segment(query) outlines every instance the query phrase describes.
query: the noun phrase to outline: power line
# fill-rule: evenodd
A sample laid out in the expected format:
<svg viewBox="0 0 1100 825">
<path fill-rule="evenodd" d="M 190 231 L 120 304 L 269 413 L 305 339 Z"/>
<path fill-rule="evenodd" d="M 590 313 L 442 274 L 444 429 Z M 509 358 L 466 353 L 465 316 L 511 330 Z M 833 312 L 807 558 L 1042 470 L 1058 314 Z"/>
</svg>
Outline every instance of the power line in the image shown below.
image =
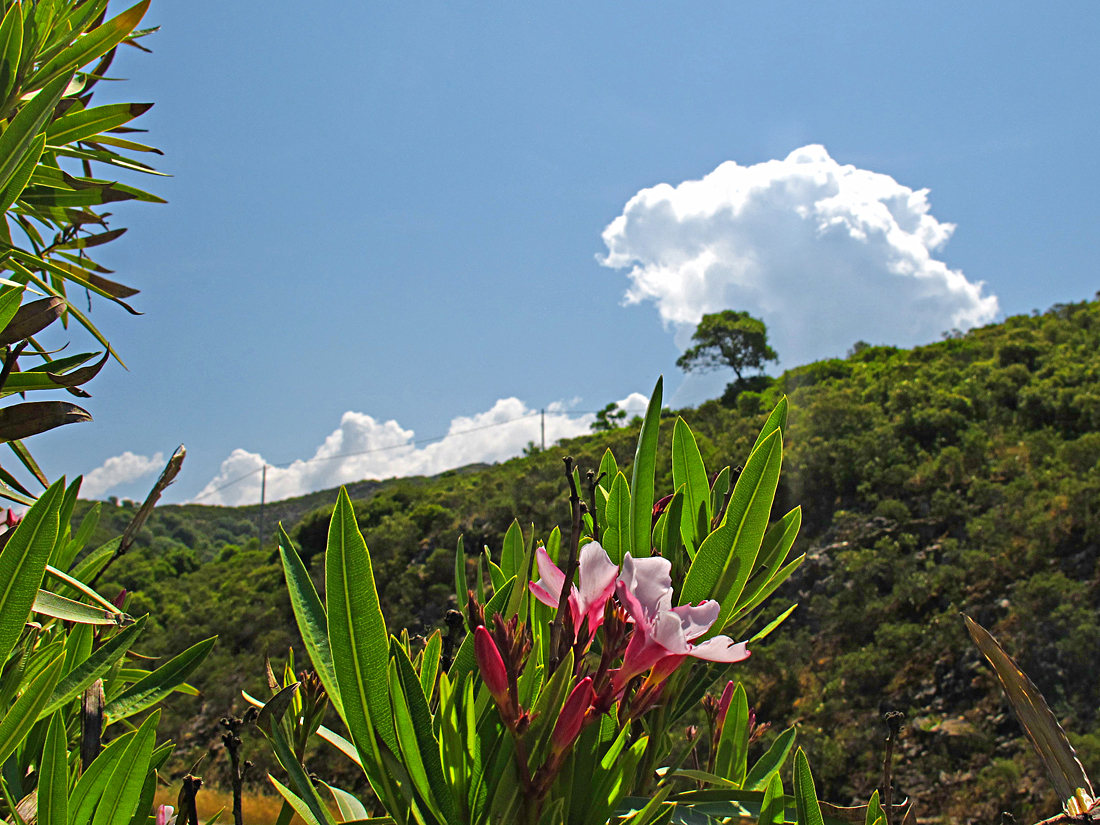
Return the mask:
<svg viewBox="0 0 1100 825">
<path fill-rule="evenodd" d="M 228 488 L 262 471 L 266 471 L 266 467 L 284 468 L 299 464 L 307 464 L 393 450 L 446 439 L 450 437 L 464 435 L 497 427 L 539 415 L 544 415 L 545 411 L 533 410 L 524 415 L 498 422 L 453 433 L 419 439 L 399 444 L 336 455 L 303 459 L 276 464 L 267 463 L 214 489 L 196 496 L 191 502 L 195 502 Z M 562 413 L 586 414 L 600 412 L 595 410 L 569 410 Z"/>
</svg>

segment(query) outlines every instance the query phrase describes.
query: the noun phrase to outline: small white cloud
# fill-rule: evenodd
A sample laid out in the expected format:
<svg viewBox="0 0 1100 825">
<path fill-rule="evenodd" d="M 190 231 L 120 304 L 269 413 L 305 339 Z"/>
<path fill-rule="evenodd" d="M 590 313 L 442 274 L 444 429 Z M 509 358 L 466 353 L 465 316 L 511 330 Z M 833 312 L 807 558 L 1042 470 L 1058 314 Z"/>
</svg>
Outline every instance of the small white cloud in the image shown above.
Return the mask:
<svg viewBox="0 0 1100 825">
<path fill-rule="evenodd" d="M 810 145 L 792 152 L 787 158 L 745 167 L 728 160 L 702 179 L 673 185 L 663 184 L 638 192 L 602 234 L 609 253 L 599 260 L 608 268 L 630 268 L 626 303 L 653 300 L 665 324 L 677 327 L 676 343 L 685 349 L 702 314 L 733 308 L 763 317 L 769 328 L 771 342 L 787 365 L 843 354 L 856 340 L 904 345 L 928 342 L 950 328 L 964 329 L 992 321 L 999 311 L 997 298 L 932 256 L 947 242 L 956 227 L 931 216 L 927 190 L 912 190 L 887 175 L 836 163 L 822 146 Z"/>
<path fill-rule="evenodd" d="M 494 463 L 518 456 L 529 443 L 541 443 L 542 416 L 515 397 L 498 400 L 491 409 L 474 415 L 453 418 L 444 439 L 418 447 L 414 433 L 392 420 L 382 423 L 367 414 L 351 411 L 342 414 L 340 426 L 329 435 L 309 460 L 299 460 L 286 467 L 268 467 L 266 475 L 266 497 L 270 502 L 361 480 L 435 474 L 477 462 Z M 232 506 L 259 502 L 261 493 L 262 469 L 266 461 L 260 454 L 236 448 L 222 464 L 218 473 L 193 500 L 199 503 Z M 569 414 L 570 404 L 558 403 L 547 406 L 545 418 L 546 444 L 588 433 L 595 418 L 593 413 Z M 636 392 L 616 403 L 632 414 L 644 411 L 649 399 Z"/>
<path fill-rule="evenodd" d="M 151 457 L 142 456 L 127 451 L 120 455 L 109 458 L 100 466 L 84 475 L 81 487 L 81 497 L 89 499 L 98 499 L 111 489 L 119 485 L 133 481 L 162 469 L 165 462 L 162 452 L 158 452 Z"/>
</svg>

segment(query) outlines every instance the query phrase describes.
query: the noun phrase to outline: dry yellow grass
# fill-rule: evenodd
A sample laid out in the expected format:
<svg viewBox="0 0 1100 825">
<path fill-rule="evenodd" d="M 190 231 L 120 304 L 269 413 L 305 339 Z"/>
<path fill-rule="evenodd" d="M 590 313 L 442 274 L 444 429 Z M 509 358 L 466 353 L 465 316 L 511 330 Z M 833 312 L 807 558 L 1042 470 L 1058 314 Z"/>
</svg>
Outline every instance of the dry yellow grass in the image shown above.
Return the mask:
<svg viewBox="0 0 1100 825">
<path fill-rule="evenodd" d="M 274 825 L 280 812 L 282 800 L 277 796 L 245 793 L 242 799 L 243 818 L 246 825 Z M 224 807 L 225 811 L 218 821 L 218 825 L 232 825 L 232 793 L 204 786 L 199 792 L 197 798 L 197 807 L 200 820 L 205 822 Z M 155 799 L 155 805 L 167 804 L 175 806 L 179 791 L 179 785 L 175 784 L 171 786 L 158 788 Z M 306 825 L 296 814 L 292 821 L 292 825 Z"/>
</svg>

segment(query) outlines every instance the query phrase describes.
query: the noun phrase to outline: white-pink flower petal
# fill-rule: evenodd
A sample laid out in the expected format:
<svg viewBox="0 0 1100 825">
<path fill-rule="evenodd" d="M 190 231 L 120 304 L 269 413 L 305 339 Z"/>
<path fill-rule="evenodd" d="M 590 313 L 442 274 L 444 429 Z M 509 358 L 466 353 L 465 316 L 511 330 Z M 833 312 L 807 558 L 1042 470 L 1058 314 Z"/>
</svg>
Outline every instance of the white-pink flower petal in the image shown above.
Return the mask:
<svg viewBox="0 0 1100 825">
<path fill-rule="evenodd" d="M 628 551 L 624 558 L 622 570 L 618 578 L 618 594 L 620 600 L 635 623 L 649 626 L 658 613 L 671 607 L 672 590 L 670 572 L 672 563 L 661 557 L 651 557 L 634 559 Z"/>
<path fill-rule="evenodd" d="M 727 636 L 716 636 L 697 645 L 691 645 L 689 655 L 710 661 L 731 663 L 741 661 L 749 657 L 750 653 L 747 649 L 745 642 L 736 643 Z"/>
<path fill-rule="evenodd" d="M 696 606 L 683 605 L 673 608 L 669 611 L 679 616 L 686 641 L 691 641 L 705 633 L 717 619 L 720 612 L 720 604 L 714 600 L 707 600 Z"/>
</svg>

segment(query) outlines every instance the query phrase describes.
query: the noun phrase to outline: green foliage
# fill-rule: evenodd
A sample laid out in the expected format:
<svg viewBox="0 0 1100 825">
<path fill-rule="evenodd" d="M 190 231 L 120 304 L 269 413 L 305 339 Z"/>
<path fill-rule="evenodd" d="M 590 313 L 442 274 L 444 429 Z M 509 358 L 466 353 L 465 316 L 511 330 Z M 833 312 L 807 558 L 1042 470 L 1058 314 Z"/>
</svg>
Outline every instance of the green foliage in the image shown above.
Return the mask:
<svg viewBox="0 0 1100 825">
<path fill-rule="evenodd" d="M 177 690 L 192 691 L 184 682 L 209 652 L 213 639 L 150 671 L 127 660 L 147 623 L 145 616 L 136 622 L 89 586 L 93 569 L 73 562 L 91 531 L 69 530 L 69 512 L 79 488 L 79 480 L 67 489 L 63 477 L 48 489 L 9 532 L 0 537 L 0 572 L 4 573 L 0 612 L 3 618 L 0 659 L 0 814 L 7 822 L 28 821 L 37 802 L 37 821 L 57 825 L 125 825 L 136 818 L 143 823 L 151 808 L 155 774 L 172 748 L 155 748 L 160 709 L 146 715 L 132 734 L 119 721 L 144 711 Z M 114 741 L 101 751 L 103 733 Z M 64 569 L 53 568 L 49 561 L 61 564 Z"/>
<path fill-rule="evenodd" d="M 946 816 L 994 820 L 1001 810 L 1042 820 L 1060 805 L 957 616 L 964 610 L 993 631 L 1050 702 L 1091 775 L 1100 775 L 1100 621 L 1100 428 L 1080 413 L 1100 391 L 1100 303 L 1061 305 L 1038 317 L 1022 316 L 912 351 L 880 346 L 786 372 L 761 391 L 750 411 L 713 401 L 679 412 L 692 431 L 706 469 L 737 466 L 752 450 L 769 411 L 784 392 L 791 403 L 784 441 L 784 470 L 769 519 L 774 524 L 800 502 L 801 536 L 788 551 L 806 557 L 757 621 L 758 628 L 800 601 L 783 628 L 751 646 L 753 656 L 739 674 L 758 717 L 780 731 L 797 719 L 821 797 L 851 802 L 868 800 L 881 769 L 881 709 L 907 713 L 899 760 L 900 790 Z M 111 567 L 100 586 L 110 596 L 123 586 L 134 591 L 129 611 L 151 613 L 142 652 L 164 656 L 220 632 L 223 639 L 193 678 L 206 700 L 197 723 L 198 701 L 179 695 L 165 709 L 165 729 L 176 733 L 212 727 L 244 688 L 262 696 L 263 653 L 281 658 L 290 645 L 304 657 L 271 535 L 262 552 L 256 546 L 257 509 L 190 506 L 158 507 L 130 552 Z M 542 538 L 569 519 L 559 457 L 568 452 L 581 467 L 603 467 L 609 449 L 628 486 L 640 427 L 639 421 L 488 468 L 476 467 L 430 479 L 365 482 L 348 488 L 356 521 L 369 548 L 380 600 L 390 632 L 428 635 L 454 606 L 456 541 L 464 535 L 467 581 L 475 587 L 478 555 L 486 545 L 497 562 L 513 519 Z M 323 559 L 334 491 L 268 505 L 270 525 L 281 519 L 296 542 L 318 594 L 324 595 Z M 309 755 L 311 769 L 354 790 L 355 766 L 331 750 Z M 133 509 L 105 505 L 90 544 L 100 545 L 123 529 Z M 658 499 L 677 489 L 671 453 L 658 451 L 653 486 Z M 1027 792 L 997 795 L 992 788 L 1011 774 Z M 750 745 L 750 765 L 776 737 L 770 731 Z M 661 418 L 660 443 L 672 444 L 676 420 Z M 181 553 L 200 567 L 180 572 L 168 561 Z M 209 740 L 191 733 L 186 740 L 196 756 Z M 216 560 L 226 543 L 243 548 L 231 559 Z M 77 501 L 74 525 L 92 505 Z"/>
<path fill-rule="evenodd" d="M 93 175 L 93 165 L 109 176 L 116 168 L 154 174 L 153 168 L 130 155 L 157 151 L 117 136 L 135 130 L 124 125 L 148 110 L 152 104 L 91 105 L 95 89 L 111 66 L 120 43 L 134 44 L 150 31 L 136 30 L 150 3 L 146 0 L 110 19 L 105 19 L 105 3 L 98 0 L 57 0 L 36 3 L 7 1 L 0 5 L 0 129 L 0 273 L 0 398 L 30 391 L 66 391 L 78 397 L 88 397 L 80 387 L 95 376 L 114 353 L 103 334 L 69 298 L 70 288 L 98 295 L 135 313 L 125 300 L 138 291 L 103 277 L 111 272 L 91 259 L 88 250 L 115 240 L 127 230 L 109 228 L 106 205 L 122 200 L 164 201 L 130 186 Z M 0 441 L 8 443 L 20 466 L 45 488 L 47 481 L 21 440 L 53 428 L 91 419 L 86 410 L 68 401 L 22 401 L 0 408 Z M 71 319 L 85 328 L 103 349 L 54 359 L 34 338 L 59 319 L 66 327 Z M 35 497 L 9 470 L 0 467 L 0 497 L 28 505 Z"/>
<path fill-rule="evenodd" d="M 777 361 L 778 356 L 767 343 L 767 333 L 765 323 L 743 311 L 725 310 L 718 313 L 704 315 L 692 336 L 695 345 L 685 351 L 677 361 L 677 366 L 686 371 L 704 371 L 721 368 L 733 369 L 740 383 L 743 379 L 743 371 L 750 369 L 762 369 L 765 363 Z"/>
</svg>

